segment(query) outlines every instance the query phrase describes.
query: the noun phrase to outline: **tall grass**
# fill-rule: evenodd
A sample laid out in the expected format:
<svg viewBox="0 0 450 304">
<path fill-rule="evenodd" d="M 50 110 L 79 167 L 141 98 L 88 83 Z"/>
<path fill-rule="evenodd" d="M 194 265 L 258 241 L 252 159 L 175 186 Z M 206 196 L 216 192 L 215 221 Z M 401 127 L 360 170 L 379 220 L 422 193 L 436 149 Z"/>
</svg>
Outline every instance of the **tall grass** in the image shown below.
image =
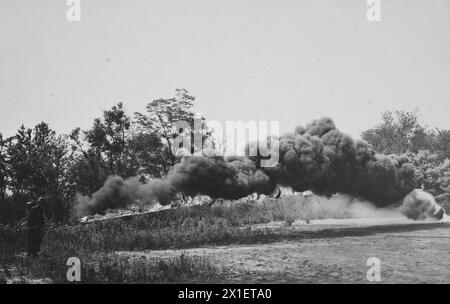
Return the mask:
<svg viewBox="0 0 450 304">
<path fill-rule="evenodd" d="M 133 251 L 189 248 L 208 245 L 261 242 L 278 239 L 281 235 L 269 230 L 252 229 L 250 225 L 278 221 L 292 222 L 298 219 L 307 220 L 323 218 L 349 216 L 341 205 L 347 203 L 313 197 L 287 196 L 275 201 L 270 200 L 243 202 L 229 202 L 225 205 L 212 207 L 200 206 L 177 209 L 172 209 L 125 218 L 111 219 L 76 225 L 69 225 L 50 228 L 46 232 L 40 257 L 36 259 L 24 257 L 23 253 L 26 247 L 26 230 L 0 227 L 0 269 L 14 272 L 14 276 L 20 278 L 49 278 L 53 282 L 66 282 L 66 262 L 69 257 L 79 257 L 83 264 L 83 283 L 120 282 L 141 282 L 196 281 L 220 275 L 207 259 L 182 256 L 169 259 L 155 259 L 145 258 L 137 260 L 117 255 L 116 251 Z"/>
</svg>

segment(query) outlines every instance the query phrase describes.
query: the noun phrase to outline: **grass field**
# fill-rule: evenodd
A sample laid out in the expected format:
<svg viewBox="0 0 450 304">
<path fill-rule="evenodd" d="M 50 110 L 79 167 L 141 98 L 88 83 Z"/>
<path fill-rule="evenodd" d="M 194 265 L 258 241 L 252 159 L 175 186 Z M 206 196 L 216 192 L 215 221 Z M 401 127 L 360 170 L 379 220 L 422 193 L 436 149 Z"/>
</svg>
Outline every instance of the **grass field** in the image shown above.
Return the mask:
<svg viewBox="0 0 450 304">
<path fill-rule="evenodd" d="M 277 200 L 266 199 L 261 201 L 230 202 L 214 207 L 200 206 L 172 209 L 125 218 L 110 219 L 82 224 L 51 227 L 46 230 L 41 253 L 39 258 L 29 258 L 24 254 L 26 246 L 26 231 L 18 228 L 0 227 L 0 280 L 10 282 L 32 282 L 36 280 L 43 282 L 65 283 L 67 269 L 66 262 L 69 257 L 78 257 L 82 262 L 82 283 L 142 283 L 222 281 L 224 273 L 208 255 L 191 255 L 184 249 L 236 245 L 267 244 L 298 239 L 299 235 L 297 229 L 289 229 L 294 222 L 333 218 L 338 219 L 355 217 L 346 197 L 325 198 L 296 196 L 283 196 Z M 138 252 L 164 250 L 179 250 L 175 255 L 137 258 L 129 255 L 119 254 L 119 252 Z M 274 227 L 261 225 L 274 222 L 281 222 L 282 226 Z"/>
</svg>

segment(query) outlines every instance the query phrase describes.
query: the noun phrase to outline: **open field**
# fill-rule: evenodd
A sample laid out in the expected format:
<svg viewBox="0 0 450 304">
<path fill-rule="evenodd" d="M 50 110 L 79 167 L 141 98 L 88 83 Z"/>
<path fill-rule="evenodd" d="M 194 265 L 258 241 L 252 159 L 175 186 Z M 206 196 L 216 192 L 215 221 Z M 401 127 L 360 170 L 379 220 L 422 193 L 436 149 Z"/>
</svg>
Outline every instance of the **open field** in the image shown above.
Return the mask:
<svg viewBox="0 0 450 304">
<path fill-rule="evenodd" d="M 0 233 L 0 279 L 4 282 L 66 283 L 67 262 L 68 257 L 78 257 L 82 262 L 82 283 L 136 283 L 197 282 L 322 283 L 366 282 L 367 258 L 379 257 L 382 267 L 382 283 L 449 282 L 450 276 L 448 257 L 450 245 L 450 224 L 445 220 L 440 222 L 412 221 L 400 216 L 396 210 L 373 210 L 364 205 L 351 203 L 341 198 L 326 199 L 314 197 L 288 196 L 277 200 L 256 201 L 232 203 L 214 207 L 200 206 L 166 210 L 129 217 L 103 220 L 82 224 L 49 228 L 46 232 L 41 255 L 38 259 L 25 257 L 25 231 L 18 228 L 1 228 Z"/>
<path fill-rule="evenodd" d="M 175 250 L 132 252 L 121 252 L 120 254 L 135 258 L 168 258 L 182 253 L 192 257 L 206 257 L 214 263 L 220 271 L 220 278 L 214 278 L 209 282 L 256 283 L 367 283 L 366 273 L 368 269 L 366 262 L 369 257 L 378 257 L 381 261 L 381 283 L 448 283 L 450 279 L 450 263 L 448 259 L 450 252 L 450 223 L 397 223 L 402 221 L 398 220 L 391 224 L 385 225 L 374 220 L 375 224 L 369 224 L 366 219 L 363 223 L 350 220 L 343 220 L 336 225 L 326 223 L 315 225 L 310 225 L 311 229 L 298 226 L 286 230 L 297 230 L 303 232 L 302 237 L 285 241 L 261 244 L 207 247 L 184 250 Z M 385 219 L 379 221 L 386 223 Z"/>
</svg>

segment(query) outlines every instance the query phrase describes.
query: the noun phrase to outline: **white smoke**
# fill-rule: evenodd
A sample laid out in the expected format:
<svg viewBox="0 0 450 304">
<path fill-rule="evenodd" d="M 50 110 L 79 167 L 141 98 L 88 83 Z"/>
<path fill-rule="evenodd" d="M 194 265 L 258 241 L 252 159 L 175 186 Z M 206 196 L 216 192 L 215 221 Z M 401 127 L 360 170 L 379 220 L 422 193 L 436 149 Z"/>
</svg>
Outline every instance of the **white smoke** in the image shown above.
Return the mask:
<svg viewBox="0 0 450 304">
<path fill-rule="evenodd" d="M 445 215 L 444 209 L 438 205 L 433 195 L 420 189 L 415 189 L 406 196 L 403 200 L 403 202 L 399 209 L 402 213 L 402 214 L 411 219 L 416 220 L 421 220 L 430 219 L 441 220 Z"/>
</svg>

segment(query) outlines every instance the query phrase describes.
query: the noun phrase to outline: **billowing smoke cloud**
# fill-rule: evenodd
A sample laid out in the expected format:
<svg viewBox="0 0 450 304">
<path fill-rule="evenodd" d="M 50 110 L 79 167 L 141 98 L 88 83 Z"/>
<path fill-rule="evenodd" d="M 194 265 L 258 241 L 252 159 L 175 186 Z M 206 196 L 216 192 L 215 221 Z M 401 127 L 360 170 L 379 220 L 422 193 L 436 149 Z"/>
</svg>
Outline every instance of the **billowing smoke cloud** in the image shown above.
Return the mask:
<svg viewBox="0 0 450 304">
<path fill-rule="evenodd" d="M 96 192 L 90 197 L 79 195 L 77 200 L 78 202 L 75 208 L 77 216 L 83 216 L 93 214 L 103 214 L 107 209 L 111 209 L 125 207 L 130 204 L 136 202 L 143 204 L 153 204 L 158 202 L 164 205 L 170 203 L 172 190 L 170 184 L 161 180 L 153 180 L 146 184 L 143 184 L 135 178 L 124 179 L 118 176 L 110 176 L 105 182 L 102 188 Z"/>
<path fill-rule="evenodd" d="M 420 189 L 415 189 L 404 198 L 402 206 L 400 208 L 401 212 L 406 216 L 411 219 L 418 220 L 422 220 L 430 218 L 440 220 L 444 217 L 445 213 L 442 207 L 438 205 L 434 198 L 431 194 L 424 191 Z"/>
<path fill-rule="evenodd" d="M 271 194 L 274 190 L 276 186 L 275 180 L 271 178 L 261 169 L 257 168 L 255 162 L 248 158 L 237 158 L 231 157 L 227 158 L 219 157 L 210 158 L 202 157 L 187 157 L 177 164 L 167 178 L 167 182 L 173 186 L 177 191 L 182 192 L 187 195 L 194 196 L 198 194 L 208 195 L 213 198 L 236 199 L 247 196 L 253 193 L 267 194 Z"/>
<path fill-rule="evenodd" d="M 201 157 L 186 157 L 174 166 L 166 179 L 155 179 L 146 184 L 142 184 L 135 178 L 124 179 L 118 176 L 112 176 L 108 178 L 102 188 L 89 197 L 79 195 L 76 210 L 78 216 L 103 213 L 108 209 L 124 207 L 134 202 L 138 202 L 142 204 L 150 204 L 159 203 L 163 205 L 169 204 L 174 200 L 177 193 L 193 196 L 200 194 L 207 195 L 213 198 L 236 199 L 247 196 L 253 193 L 270 194 L 274 191 L 276 184 L 266 173 L 256 167 L 255 163 L 248 158 L 231 158 L 215 157 L 211 158 Z"/>
<path fill-rule="evenodd" d="M 108 208 L 122 207 L 136 200 L 146 203 L 158 202 L 164 205 L 169 203 L 176 193 L 180 192 L 191 196 L 202 194 L 214 198 L 237 199 L 253 193 L 271 194 L 278 185 L 290 187 L 296 191 L 310 190 L 319 195 L 330 196 L 336 193 L 344 193 L 360 199 L 371 201 L 377 208 L 400 204 L 405 196 L 416 188 L 415 169 L 406 156 L 376 154 L 366 141 L 356 140 L 338 130 L 331 118 L 321 118 L 304 127 L 296 127 L 293 133 L 280 137 L 278 149 L 279 153 L 279 163 L 273 168 L 259 168 L 257 157 L 226 158 L 222 157 L 186 157 L 172 169 L 168 176 L 162 180 L 153 180 L 147 184 L 142 184 L 134 179 L 124 180 L 119 177 L 110 177 L 103 187 L 89 198 L 80 199 L 78 209 L 85 214 L 101 213 Z"/>
<path fill-rule="evenodd" d="M 378 207 L 384 207 L 397 203 L 416 187 L 415 172 L 414 168 L 407 157 L 394 155 L 377 155 L 366 141 L 356 140 L 336 129 L 334 122 L 329 118 L 323 118 L 315 121 L 305 127 L 297 127 L 294 133 L 280 138 L 279 146 L 279 164 L 274 168 L 267 169 L 270 175 L 282 186 L 288 186 L 297 191 L 310 190 L 319 195 L 329 196 L 335 193 L 343 193 L 372 202 Z"/>
</svg>

